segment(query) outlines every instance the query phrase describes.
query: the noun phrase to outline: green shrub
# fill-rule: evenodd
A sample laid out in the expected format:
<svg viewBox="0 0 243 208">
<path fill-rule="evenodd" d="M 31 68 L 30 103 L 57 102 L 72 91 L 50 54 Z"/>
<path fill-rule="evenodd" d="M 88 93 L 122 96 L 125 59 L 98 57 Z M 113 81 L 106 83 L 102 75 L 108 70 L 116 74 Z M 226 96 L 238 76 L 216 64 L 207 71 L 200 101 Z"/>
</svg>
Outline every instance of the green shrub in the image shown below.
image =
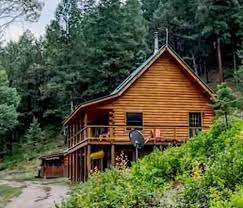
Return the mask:
<svg viewBox="0 0 243 208">
<path fill-rule="evenodd" d="M 149 155 L 137 162 L 132 164 L 131 169 L 119 170 L 115 169 L 107 171 L 103 173 L 99 173 L 80 186 L 62 206 L 66 208 L 79 207 L 91 208 L 96 207 L 102 208 L 111 207 L 121 207 L 125 208 L 130 207 L 160 207 L 203 208 L 208 207 L 212 208 L 227 207 L 243 207 L 242 199 L 243 175 L 243 121 L 235 118 L 229 118 L 229 127 L 226 127 L 222 118 L 216 121 L 212 129 L 207 133 L 202 133 L 189 141 L 180 147 L 171 147 L 163 151 L 156 149 Z M 169 196 L 173 195 L 173 199 Z"/>
<path fill-rule="evenodd" d="M 142 184 L 138 185 L 139 184 L 134 183 L 132 176 L 130 173 L 129 169 L 122 170 L 114 169 L 113 170 L 109 170 L 104 173 L 97 173 L 90 178 L 86 183 L 80 185 L 80 187 L 76 190 L 72 196 L 68 201 L 64 203 L 63 207 L 70 208 L 105 208 L 110 207 L 108 208 L 125 207 L 123 208 L 132 207 L 147 207 L 149 203 L 154 206 L 156 202 L 154 201 L 155 195 L 148 192 Z"/>
</svg>

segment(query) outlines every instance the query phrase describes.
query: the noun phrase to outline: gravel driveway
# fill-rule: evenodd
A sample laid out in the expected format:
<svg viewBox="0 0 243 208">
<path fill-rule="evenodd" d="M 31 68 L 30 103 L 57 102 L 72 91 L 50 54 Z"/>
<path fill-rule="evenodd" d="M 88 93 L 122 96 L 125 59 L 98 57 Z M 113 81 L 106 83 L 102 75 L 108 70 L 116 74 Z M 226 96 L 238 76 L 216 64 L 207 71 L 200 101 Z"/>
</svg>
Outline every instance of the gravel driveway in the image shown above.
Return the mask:
<svg viewBox="0 0 243 208">
<path fill-rule="evenodd" d="M 10 203 L 7 204 L 6 208 L 51 208 L 55 207 L 55 204 L 60 204 L 64 198 L 65 199 L 68 195 L 70 190 L 67 184 L 63 183 L 58 183 L 54 181 L 49 180 L 45 181 L 32 181 L 16 182 L 12 181 L 0 180 L 0 184 L 5 184 L 14 187 L 24 187 L 21 194 L 17 197 L 12 199 Z"/>
</svg>

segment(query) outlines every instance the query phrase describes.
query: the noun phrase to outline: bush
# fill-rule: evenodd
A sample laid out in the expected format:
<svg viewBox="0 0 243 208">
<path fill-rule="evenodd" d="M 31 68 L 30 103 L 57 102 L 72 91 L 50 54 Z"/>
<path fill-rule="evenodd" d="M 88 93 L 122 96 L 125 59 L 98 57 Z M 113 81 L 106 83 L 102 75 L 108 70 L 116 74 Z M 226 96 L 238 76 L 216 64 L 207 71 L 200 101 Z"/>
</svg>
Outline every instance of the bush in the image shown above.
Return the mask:
<svg viewBox="0 0 243 208">
<path fill-rule="evenodd" d="M 136 163 L 133 163 L 131 169 L 126 169 L 120 170 L 114 169 L 91 177 L 88 182 L 81 185 L 63 205 L 64 208 L 79 207 L 121 207 L 125 208 L 130 207 L 179 207 L 183 208 L 196 207 L 200 208 L 209 207 L 213 208 L 226 207 L 243 207 L 242 195 L 243 179 L 243 121 L 238 119 L 231 118 L 228 128 L 225 127 L 223 119 L 218 119 L 211 130 L 207 133 L 203 133 L 190 140 L 185 144 L 179 147 L 172 147 L 162 151 L 157 149 L 149 155 Z"/>
</svg>

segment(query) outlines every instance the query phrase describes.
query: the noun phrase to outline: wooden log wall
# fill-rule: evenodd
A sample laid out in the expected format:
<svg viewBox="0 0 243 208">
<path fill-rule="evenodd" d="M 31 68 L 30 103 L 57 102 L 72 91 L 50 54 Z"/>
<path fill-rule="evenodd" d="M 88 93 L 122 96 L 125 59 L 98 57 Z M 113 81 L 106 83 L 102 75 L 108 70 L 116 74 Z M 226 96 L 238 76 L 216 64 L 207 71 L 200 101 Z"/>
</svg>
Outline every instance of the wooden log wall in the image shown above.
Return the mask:
<svg viewBox="0 0 243 208">
<path fill-rule="evenodd" d="M 194 81 L 189 78 L 178 64 L 167 55 L 163 54 L 133 85 L 128 88 L 123 95 L 111 102 L 97 106 L 94 108 L 109 109 L 113 109 L 114 125 L 122 125 L 126 124 L 126 112 L 142 112 L 144 125 L 159 126 L 157 125 L 172 126 L 188 126 L 189 124 L 188 120 L 189 112 L 202 112 L 202 125 L 207 129 L 212 123 L 214 116 L 213 108 L 210 105 L 210 99 L 208 95 L 204 94 Z M 127 136 L 128 131 L 123 127 L 115 128 L 115 139 L 118 140 Z M 188 138 L 188 128 L 177 128 L 176 133 L 178 140 Z M 168 129 L 164 132 L 162 132 L 164 136 L 174 134 L 174 128 Z M 150 130 L 148 129 L 146 133 L 149 134 Z"/>
</svg>

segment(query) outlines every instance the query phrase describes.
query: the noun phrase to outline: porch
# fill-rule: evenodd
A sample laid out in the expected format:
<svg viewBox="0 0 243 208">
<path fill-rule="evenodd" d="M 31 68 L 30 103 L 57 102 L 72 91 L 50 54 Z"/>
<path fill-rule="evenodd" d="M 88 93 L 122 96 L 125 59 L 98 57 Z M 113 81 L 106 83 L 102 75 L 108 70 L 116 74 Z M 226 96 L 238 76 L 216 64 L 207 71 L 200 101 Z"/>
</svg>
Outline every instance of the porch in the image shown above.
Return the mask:
<svg viewBox="0 0 243 208">
<path fill-rule="evenodd" d="M 82 113 L 72 121 L 69 125 L 65 127 L 66 133 L 66 139 L 69 150 L 83 143 L 99 144 L 100 143 L 109 144 L 113 143 L 120 144 L 131 144 L 129 140 L 129 133 L 131 129 L 139 129 L 144 136 L 145 140 L 145 144 L 156 144 L 167 145 L 171 144 L 182 143 L 186 141 L 186 140 L 204 129 L 206 129 L 209 127 L 203 126 L 202 127 L 201 116 L 198 112 L 198 120 L 193 117 L 193 122 L 189 122 L 189 125 L 148 125 L 149 123 L 144 120 L 142 113 L 124 113 L 124 118 L 126 114 L 127 116 L 121 124 L 115 124 L 113 110 L 107 109 L 94 109 L 90 110 L 87 110 Z M 130 119 L 128 122 L 128 118 Z"/>
</svg>

